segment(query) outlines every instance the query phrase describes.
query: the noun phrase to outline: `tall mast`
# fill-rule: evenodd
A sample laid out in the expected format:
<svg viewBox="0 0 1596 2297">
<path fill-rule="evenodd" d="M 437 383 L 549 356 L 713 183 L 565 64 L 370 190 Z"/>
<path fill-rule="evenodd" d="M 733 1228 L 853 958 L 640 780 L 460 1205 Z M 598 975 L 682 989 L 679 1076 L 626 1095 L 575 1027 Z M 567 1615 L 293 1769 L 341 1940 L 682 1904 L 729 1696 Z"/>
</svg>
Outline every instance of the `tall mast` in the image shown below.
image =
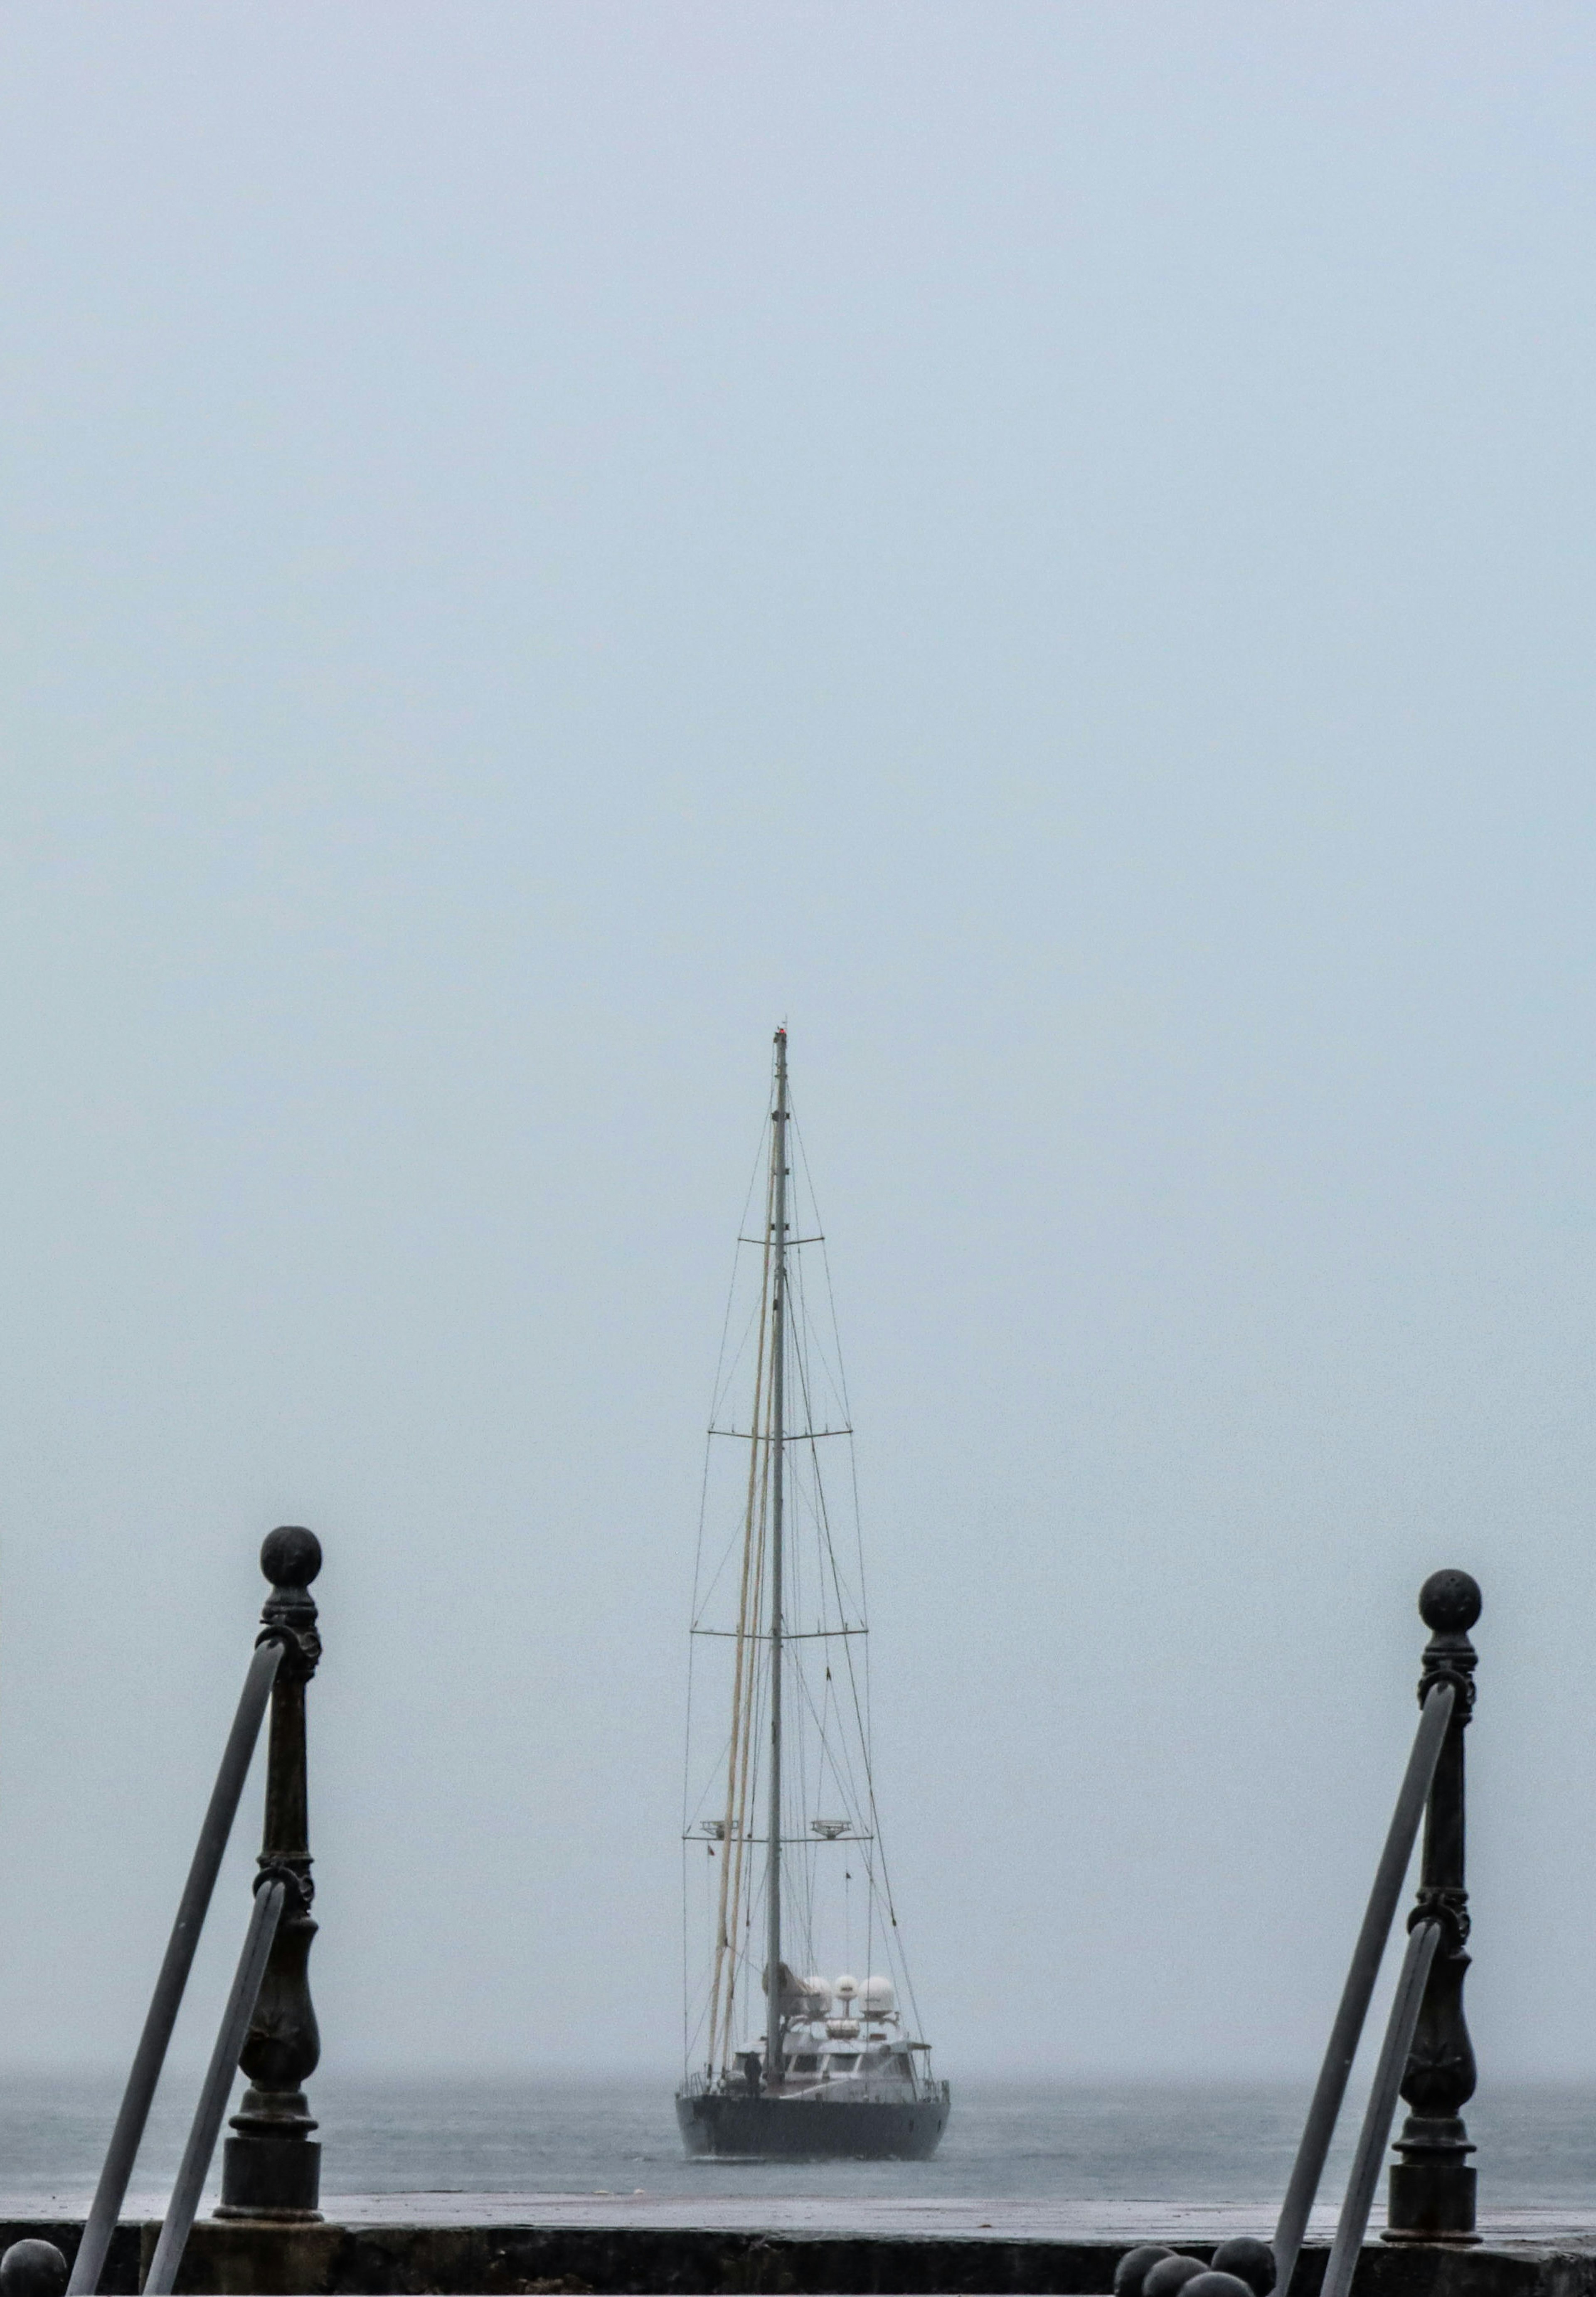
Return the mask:
<svg viewBox="0 0 1596 2297">
<path fill-rule="evenodd" d="M 771 1513 L 769 1647 L 769 1707 L 771 1727 L 767 1858 L 767 2023 L 766 2081 L 770 2085 L 781 2079 L 781 1908 L 783 1568 L 785 1404 L 787 1071 L 786 1028 L 775 1036 L 777 1103 L 773 1117 L 773 1268 L 771 1302 Z"/>
</svg>

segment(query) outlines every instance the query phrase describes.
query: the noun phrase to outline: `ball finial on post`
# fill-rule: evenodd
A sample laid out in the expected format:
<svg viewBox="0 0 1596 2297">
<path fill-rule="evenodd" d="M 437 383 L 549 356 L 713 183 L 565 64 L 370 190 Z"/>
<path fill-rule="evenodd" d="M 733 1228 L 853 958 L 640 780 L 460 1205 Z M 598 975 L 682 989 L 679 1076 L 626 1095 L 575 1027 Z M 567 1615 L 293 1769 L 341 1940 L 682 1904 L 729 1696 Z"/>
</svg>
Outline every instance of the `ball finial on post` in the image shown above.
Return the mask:
<svg viewBox="0 0 1596 2297">
<path fill-rule="evenodd" d="M 1461 2110 L 1474 2093 L 1477 2070 L 1462 2000 L 1470 1927 L 1466 1884 L 1465 1769 L 1464 1734 L 1473 1713 L 1477 1657 L 1468 1634 L 1484 1608 L 1481 1590 L 1470 1574 L 1456 1568 L 1432 1573 L 1420 1592 L 1419 1609 L 1432 1634 L 1424 1654 L 1419 1692 L 1421 1704 L 1439 1684 L 1451 1685 L 1454 1697 L 1427 1807 L 1419 1888 L 1408 1927 L 1432 1921 L 1441 1928 L 1400 2092 L 1411 2109 L 1394 2148 L 1401 2158 L 1390 2169 L 1386 2242 L 1473 2243 L 1476 2235 L 1476 2174 Z"/>
<path fill-rule="evenodd" d="M 323 1560 L 321 1545 L 315 1533 L 300 1526 L 280 1526 L 267 1535 L 260 1551 L 260 1567 L 263 1576 L 278 1589 L 305 1589 L 319 1576 Z"/>
<path fill-rule="evenodd" d="M 308 1818 L 306 1691 L 321 1658 L 317 1605 L 308 1588 L 322 1568 L 322 1546 L 314 1533 L 300 1526 L 282 1526 L 272 1531 L 261 1545 L 260 1567 L 272 1589 L 262 1609 L 262 1628 L 281 1642 L 284 1653 L 273 1688 L 263 1840 L 259 1866 L 293 1885 L 278 1924 L 240 2063 L 250 2082 L 225 2148 L 220 2217 L 309 2222 L 318 2218 L 320 2150 L 303 2086 L 320 2059 L 319 2034 L 309 1984 L 308 1956 L 317 1931 Z"/>
<path fill-rule="evenodd" d="M 1468 1573 L 1452 1568 L 1434 1572 L 1424 1584 L 1419 1597 L 1419 1609 L 1424 1623 L 1436 1634 L 1467 1634 L 1479 1619 L 1484 1601 L 1478 1583 Z"/>
</svg>

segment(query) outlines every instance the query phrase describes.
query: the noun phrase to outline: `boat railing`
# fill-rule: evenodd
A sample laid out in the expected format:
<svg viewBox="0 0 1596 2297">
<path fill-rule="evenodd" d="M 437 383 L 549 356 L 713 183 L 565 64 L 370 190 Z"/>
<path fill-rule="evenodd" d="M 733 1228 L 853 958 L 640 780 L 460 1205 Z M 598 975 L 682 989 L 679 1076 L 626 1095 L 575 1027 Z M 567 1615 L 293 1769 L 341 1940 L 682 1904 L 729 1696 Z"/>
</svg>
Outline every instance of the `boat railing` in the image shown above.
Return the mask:
<svg viewBox="0 0 1596 2297">
<path fill-rule="evenodd" d="M 846 2087 L 851 2096 L 868 2101 L 877 2092 L 894 2100 L 902 2097 L 904 2077 L 893 2075 L 878 2083 L 851 2077 Z M 950 2084 L 917 2070 L 912 2075 L 913 2095 L 917 2101 L 950 2104 Z M 693 2098 L 713 2094 L 725 2084 L 718 2078 L 696 2070 L 684 2073 L 678 2094 L 683 2097 Z M 792 2086 L 795 2099 L 826 2101 L 833 2086 L 821 2079 L 805 2079 Z"/>
</svg>

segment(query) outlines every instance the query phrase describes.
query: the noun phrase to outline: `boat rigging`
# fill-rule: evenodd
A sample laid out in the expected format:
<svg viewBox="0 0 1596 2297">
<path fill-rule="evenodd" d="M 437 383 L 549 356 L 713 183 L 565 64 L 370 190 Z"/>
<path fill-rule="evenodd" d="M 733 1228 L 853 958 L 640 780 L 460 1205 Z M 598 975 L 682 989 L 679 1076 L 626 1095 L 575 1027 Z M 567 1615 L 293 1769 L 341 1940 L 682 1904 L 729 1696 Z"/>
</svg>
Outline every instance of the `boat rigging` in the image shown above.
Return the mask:
<svg viewBox="0 0 1596 2297">
<path fill-rule="evenodd" d="M 934 2151 L 950 2109 L 947 2085 L 932 2078 L 885 1866 L 870 1758 L 867 1623 L 853 1475 L 843 1479 L 841 1508 L 821 1478 L 820 1440 L 853 1442 L 829 1288 L 806 1283 L 802 1253 L 826 1242 L 809 1195 L 789 1092 L 786 1033 L 776 1033 L 769 1136 L 761 1154 L 764 1220 L 758 1235 L 745 1213 L 709 1428 L 690 1645 L 689 1753 L 682 1829 L 687 1946 L 684 2074 L 677 2111 L 687 2150 L 700 2153 L 917 2156 Z M 865 1967 L 867 1979 L 813 1975 L 823 1955 Z M 735 1383 L 748 1379 L 753 1393 L 745 1428 L 726 1404 Z M 723 1449 L 719 1437 L 747 1445 L 746 1459 Z"/>
</svg>

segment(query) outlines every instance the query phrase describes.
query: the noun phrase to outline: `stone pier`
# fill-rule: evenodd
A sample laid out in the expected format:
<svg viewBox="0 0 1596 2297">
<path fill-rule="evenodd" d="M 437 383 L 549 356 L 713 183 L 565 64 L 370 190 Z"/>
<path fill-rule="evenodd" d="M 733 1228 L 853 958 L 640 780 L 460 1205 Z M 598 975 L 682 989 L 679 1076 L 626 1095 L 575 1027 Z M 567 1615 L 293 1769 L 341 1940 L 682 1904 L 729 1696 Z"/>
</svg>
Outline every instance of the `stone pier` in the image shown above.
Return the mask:
<svg viewBox="0 0 1596 2297">
<path fill-rule="evenodd" d="M 225 2297 L 342 2297 L 345 2293 L 492 2293 L 494 2297 L 530 2297 L 530 2293 L 771 2293 L 771 2297 L 808 2297 L 808 2293 L 945 2293 L 1092 2297 L 1109 2289 L 1117 2259 L 1135 2243 L 1155 2239 L 1203 2256 L 1232 2232 L 1269 2233 L 1269 2208 L 900 2201 L 660 2200 L 648 2196 L 428 2194 L 327 2198 L 325 2222 L 305 2225 L 198 2219 L 185 2256 L 178 2290 Z M 1596 2214 L 1526 2210 L 1482 2218 L 1478 2245 L 1383 2244 L 1375 2226 L 1358 2268 L 1356 2297 L 1596 2297 Z M 154 2248 L 157 2222 L 128 2219 L 117 2228 L 102 2287 L 111 2297 L 134 2297 Z M 82 2220 L 23 2213 L 14 2208 L 0 2224 L 0 2244 L 40 2235 L 73 2255 Z M 1296 2297 L 1315 2297 L 1328 2252 L 1329 2218 L 1317 2211 L 1298 2272 Z"/>
</svg>

